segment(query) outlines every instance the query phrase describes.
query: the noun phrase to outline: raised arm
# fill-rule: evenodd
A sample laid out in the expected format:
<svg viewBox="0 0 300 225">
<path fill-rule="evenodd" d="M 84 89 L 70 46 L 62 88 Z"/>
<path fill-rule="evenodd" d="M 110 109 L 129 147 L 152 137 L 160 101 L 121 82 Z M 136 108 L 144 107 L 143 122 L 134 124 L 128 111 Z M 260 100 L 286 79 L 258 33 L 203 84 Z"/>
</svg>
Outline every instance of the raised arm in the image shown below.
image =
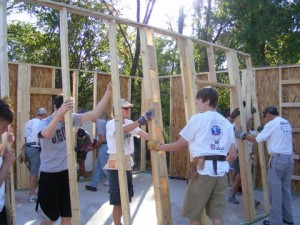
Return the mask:
<svg viewBox="0 0 300 225">
<path fill-rule="evenodd" d="M 110 81 L 107 86 L 106 91 L 104 95 L 95 107 L 94 109 L 88 112 L 82 114 L 81 120 L 82 124 L 83 122 L 92 121 L 97 121 L 97 120 L 102 112 L 103 112 L 111 96 L 112 92 L 112 84 Z"/>
</svg>

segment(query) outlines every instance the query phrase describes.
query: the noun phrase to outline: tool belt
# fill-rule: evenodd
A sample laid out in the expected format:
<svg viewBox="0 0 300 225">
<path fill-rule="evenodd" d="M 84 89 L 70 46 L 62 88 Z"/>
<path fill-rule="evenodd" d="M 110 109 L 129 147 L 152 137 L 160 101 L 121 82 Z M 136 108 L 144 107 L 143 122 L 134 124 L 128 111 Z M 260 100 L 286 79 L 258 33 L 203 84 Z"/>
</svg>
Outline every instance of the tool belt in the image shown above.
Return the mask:
<svg viewBox="0 0 300 225">
<path fill-rule="evenodd" d="M 206 159 L 207 160 L 212 160 L 213 162 L 213 168 L 216 175 L 217 175 L 217 161 L 226 161 L 226 156 L 222 155 L 211 155 L 207 156 L 203 156 L 195 157 L 193 161 L 191 162 L 190 163 L 187 170 L 187 174 L 186 175 L 188 179 L 196 179 L 198 175 L 198 170 L 202 170 L 204 167 Z"/>
<path fill-rule="evenodd" d="M 118 168 L 117 155 L 115 154 L 110 154 L 109 157 L 107 164 L 104 167 L 104 169 L 111 170 L 118 170 Z M 134 165 L 132 157 L 129 155 L 130 156 L 125 156 L 125 168 L 127 171 L 131 171 L 132 170 L 132 166 Z"/>
</svg>

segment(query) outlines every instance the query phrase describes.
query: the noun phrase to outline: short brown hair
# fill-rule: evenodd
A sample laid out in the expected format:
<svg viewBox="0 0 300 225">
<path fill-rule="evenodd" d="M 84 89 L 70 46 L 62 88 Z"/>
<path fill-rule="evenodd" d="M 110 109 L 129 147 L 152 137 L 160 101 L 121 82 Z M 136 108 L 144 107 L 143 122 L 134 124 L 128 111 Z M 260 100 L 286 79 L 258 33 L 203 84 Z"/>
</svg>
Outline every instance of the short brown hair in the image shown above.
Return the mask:
<svg viewBox="0 0 300 225">
<path fill-rule="evenodd" d="M 1 99 L 0 100 L 0 120 L 9 121 L 7 122 L 12 123 L 14 118 L 14 112 L 12 108 L 8 102 L 8 101 Z"/>
<path fill-rule="evenodd" d="M 199 90 L 196 95 L 196 99 L 202 99 L 202 102 L 204 102 L 208 100 L 210 100 L 210 101 L 209 105 L 215 108 L 217 107 L 218 100 L 219 96 L 218 95 L 218 91 L 216 89 L 209 86 L 207 87 L 205 87 Z"/>
</svg>

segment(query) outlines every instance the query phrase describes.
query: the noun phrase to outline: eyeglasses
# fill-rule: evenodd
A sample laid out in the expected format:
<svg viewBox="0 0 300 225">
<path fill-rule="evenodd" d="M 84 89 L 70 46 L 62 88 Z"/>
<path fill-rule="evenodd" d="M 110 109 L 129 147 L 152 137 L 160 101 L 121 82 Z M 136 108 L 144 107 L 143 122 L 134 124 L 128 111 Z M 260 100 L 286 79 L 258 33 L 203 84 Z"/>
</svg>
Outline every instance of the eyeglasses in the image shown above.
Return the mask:
<svg viewBox="0 0 300 225">
<path fill-rule="evenodd" d="M 129 108 L 131 107 L 122 107 L 122 109 L 127 110 L 131 109 Z"/>
</svg>

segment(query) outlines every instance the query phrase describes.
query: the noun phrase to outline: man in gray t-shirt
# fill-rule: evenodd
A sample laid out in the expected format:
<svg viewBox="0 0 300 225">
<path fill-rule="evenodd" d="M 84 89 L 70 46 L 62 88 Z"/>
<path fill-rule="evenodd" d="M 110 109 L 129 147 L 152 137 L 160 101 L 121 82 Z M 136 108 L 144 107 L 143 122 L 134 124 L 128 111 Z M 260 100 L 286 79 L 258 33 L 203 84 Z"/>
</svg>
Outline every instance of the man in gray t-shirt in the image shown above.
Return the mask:
<svg viewBox="0 0 300 225">
<path fill-rule="evenodd" d="M 39 128 L 39 137 L 42 151 L 40 156 L 41 158 L 40 177 L 38 193 L 38 199 L 37 210 L 43 218 L 42 224 L 53 223 L 61 217 L 61 224 L 67 225 L 71 225 L 71 221 L 72 217 L 70 195 L 67 157 L 65 127 L 64 116 L 68 111 L 73 109 L 73 104 L 72 100 L 64 100 L 62 94 L 55 99 L 54 109 L 54 113 L 41 122 Z M 104 109 L 111 96 L 112 90 L 111 81 L 107 86 L 105 94 L 93 110 L 80 114 L 72 113 L 73 127 L 80 127 L 84 121 L 96 121 L 99 116 Z"/>
</svg>

